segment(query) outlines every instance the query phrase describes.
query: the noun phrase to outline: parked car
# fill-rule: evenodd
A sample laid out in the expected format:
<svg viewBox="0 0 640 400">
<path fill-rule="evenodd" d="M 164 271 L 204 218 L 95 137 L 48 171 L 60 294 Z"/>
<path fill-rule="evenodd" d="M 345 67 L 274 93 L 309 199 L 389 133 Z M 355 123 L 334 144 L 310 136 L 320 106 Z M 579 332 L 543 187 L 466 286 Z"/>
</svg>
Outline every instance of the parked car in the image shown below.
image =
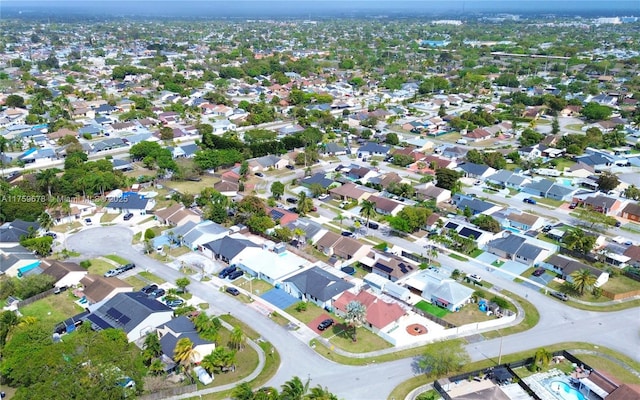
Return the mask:
<svg viewBox="0 0 640 400">
<path fill-rule="evenodd" d="M 124 215 L 123 220 L 126 221 L 127 221 L 134 217 L 133 213 L 128 213 Z"/>
<path fill-rule="evenodd" d="M 256 176 L 260 177 L 264 177 L 264 174 L 260 172 L 256 172 L 255 175 Z"/>
<path fill-rule="evenodd" d="M 235 270 L 228 275 L 228 279 L 230 280 L 234 280 L 244 275 L 244 272 L 241 270 Z"/>
<path fill-rule="evenodd" d="M 341 235 L 347 237 L 352 237 L 353 235 L 353 233 L 349 231 L 343 231 L 342 230 Z"/>
<path fill-rule="evenodd" d="M 227 267 L 220 271 L 219 276 L 219 278 L 223 279 L 230 275 L 232 273 L 237 269 L 235 265 L 230 265 L 232 266 Z"/>
<path fill-rule="evenodd" d="M 166 305 L 173 308 L 178 307 L 184 304 L 185 303 L 183 299 L 170 299 L 165 302 Z"/>
<path fill-rule="evenodd" d="M 323 331 L 325 330 L 334 324 L 334 320 L 330 318 L 323 320 L 318 326 L 318 330 Z"/>
<path fill-rule="evenodd" d="M 85 220 L 84 220 L 86 225 L 92 225 L 92 221 L 91 218 L 85 218 Z"/>
<path fill-rule="evenodd" d="M 620 221 L 616 221 L 615 226 L 616 227 L 620 227 L 621 226 L 621 222 Z"/>
<path fill-rule="evenodd" d="M 545 233 L 550 231 L 553 227 L 551 225 L 547 225 L 543 227 L 542 232 L 546 232 Z"/>
<path fill-rule="evenodd" d="M 104 273 L 104 277 L 113 277 L 118 275 L 123 272 L 118 269 L 112 269 Z"/>
<path fill-rule="evenodd" d="M 46 232 L 44 236 L 48 236 L 54 238 L 52 239 L 57 239 L 57 234 L 54 232 Z"/>
<path fill-rule="evenodd" d="M 151 284 L 142 288 L 141 291 L 143 293 L 148 294 L 157 289 L 158 289 L 158 286 L 155 284 Z"/>
<path fill-rule="evenodd" d="M 368 223 L 368 227 L 375 230 L 379 229 L 379 224 L 375 222 L 371 222 L 371 221 Z"/>
<path fill-rule="evenodd" d="M 538 277 L 544 274 L 545 272 L 545 268 L 539 267 L 541 268 L 537 268 L 532 274 L 534 276 Z"/>
<path fill-rule="evenodd" d="M 224 290 L 228 293 L 234 296 L 238 296 L 240 294 L 239 290 L 233 287 L 228 287 Z"/>
<path fill-rule="evenodd" d="M 290 170 L 294 170 L 295 168 L 295 166 L 293 165 L 286 165 L 286 168 Z"/>
<path fill-rule="evenodd" d="M 536 200 L 535 200 L 531 198 L 526 198 L 522 200 L 524 201 L 522 202 L 524 202 L 528 204 L 537 204 Z"/>
<path fill-rule="evenodd" d="M 550 293 L 551 295 L 552 296 L 557 298 L 563 301 L 568 301 L 569 298 L 567 294 L 562 292 L 556 291 L 554 291 Z"/>
<path fill-rule="evenodd" d="M 291 204 L 295 204 L 299 201 L 297 199 L 292 197 L 288 197 L 287 199 L 286 197 L 286 202 L 287 202 Z"/>
<path fill-rule="evenodd" d="M 54 291 L 54 294 L 59 294 L 67 290 L 69 288 L 66 286 L 59 286 L 61 287 L 56 287 Z"/>
<path fill-rule="evenodd" d="M 148 294 L 149 297 L 156 298 L 156 299 L 161 297 L 165 295 L 166 293 L 167 292 L 163 289 L 161 288 L 157 288 L 149 293 Z"/>
<path fill-rule="evenodd" d="M 319 200 L 323 200 L 329 198 L 329 194 L 324 193 L 324 194 L 319 195 L 318 198 Z"/>
<path fill-rule="evenodd" d="M 135 264 L 131 263 L 118 267 L 117 270 L 121 271 L 121 273 L 131 270 L 135 268 Z"/>
<path fill-rule="evenodd" d="M 469 275 L 469 279 L 474 281 L 477 282 L 481 282 L 482 280 L 482 279 L 479 275 L 475 274 L 471 274 L 473 275 Z"/>
<path fill-rule="evenodd" d="M 569 207 L 570 209 L 574 209 L 576 208 L 578 204 L 574 202 L 570 204 Z"/>
</svg>

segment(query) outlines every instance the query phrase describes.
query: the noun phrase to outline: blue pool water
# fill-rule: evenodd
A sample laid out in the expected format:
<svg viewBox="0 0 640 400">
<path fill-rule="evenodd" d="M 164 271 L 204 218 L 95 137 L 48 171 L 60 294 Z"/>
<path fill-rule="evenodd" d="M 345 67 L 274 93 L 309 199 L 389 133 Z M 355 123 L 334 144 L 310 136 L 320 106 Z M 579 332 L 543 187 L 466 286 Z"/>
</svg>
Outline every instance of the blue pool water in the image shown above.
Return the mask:
<svg viewBox="0 0 640 400">
<path fill-rule="evenodd" d="M 506 227 L 503 229 L 516 233 L 520 233 L 520 230 L 519 230 L 515 228 L 510 227 Z"/>
<path fill-rule="evenodd" d="M 562 182 L 563 185 L 566 186 L 572 186 L 572 180 L 568 179 L 563 179 Z"/>
<path fill-rule="evenodd" d="M 563 381 L 552 381 L 548 386 L 551 392 L 556 395 L 559 399 L 566 400 L 586 400 L 584 396 L 580 392 L 575 389 L 571 387 L 571 385 Z"/>
</svg>

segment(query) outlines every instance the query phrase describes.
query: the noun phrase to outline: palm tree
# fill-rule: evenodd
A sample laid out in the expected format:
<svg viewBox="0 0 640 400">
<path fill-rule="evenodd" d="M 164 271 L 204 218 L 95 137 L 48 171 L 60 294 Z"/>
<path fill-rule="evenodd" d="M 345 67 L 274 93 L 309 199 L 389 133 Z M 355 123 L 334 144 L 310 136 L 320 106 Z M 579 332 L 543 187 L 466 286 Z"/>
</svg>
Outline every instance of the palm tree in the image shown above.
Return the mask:
<svg viewBox="0 0 640 400">
<path fill-rule="evenodd" d="M 345 320 L 353 329 L 353 341 L 356 342 L 357 340 L 356 333 L 357 327 L 361 326 L 365 322 L 366 318 L 366 307 L 361 303 L 357 301 L 352 301 L 347 304 L 346 309 L 346 313 Z"/>
<path fill-rule="evenodd" d="M 66 201 L 61 204 L 61 208 L 62 210 L 66 215 L 69 219 L 69 224 L 70 222 L 71 206 L 69 201 Z"/>
<path fill-rule="evenodd" d="M 534 369 L 538 369 L 545 368 L 549 365 L 553 356 L 550 352 L 543 348 L 539 348 L 536 352 L 534 356 L 533 365 Z M 540 366 L 537 365 L 540 364 Z"/>
<path fill-rule="evenodd" d="M 301 192 L 298 196 L 299 199 L 297 208 L 300 215 L 305 215 L 313 209 L 313 203 L 312 199 L 308 198 L 305 192 Z"/>
<path fill-rule="evenodd" d="M 297 227 L 293 230 L 293 234 L 296 238 L 299 244 L 301 242 L 304 237 L 305 239 L 305 231 L 302 229 L 298 227 Z"/>
<path fill-rule="evenodd" d="M 340 223 L 340 227 L 342 230 L 342 223 L 346 218 L 342 213 L 338 213 L 334 219 L 338 221 Z"/>
<path fill-rule="evenodd" d="M 49 198 L 51 198 L 51 188 L 57 177 L 56 170 L 54 169 L 45 169 L 37 174 L 36 177 L 37 182 L 41 184 L 42 186 L 46 187 L 48 192 Z"/>
<path fill-rule="evenodd" d="M 241 328 L 237 327 L 234 327 L 233 331 L 231 332 L 229 345 L 233 349 L 241 351 L 244 347 L 245 336 L 244 333 Z"/>
<path fill-rule="evenodd" d="M 202 359 L 201 366 L 211 373 L 219 373 L 224 371 L 233 366 L 235 362 L 235 352 L 227 350 L 223 347 L 218 347 L 212 352 L 206 356 Z"/>
<path fill-rule="evenodd" d="M 149 372 L 153 375 L 157 375 L 155 376 L 162 374 L 164 371 L 164 365 L 161 360 L 162 359 L 156 358 L 151 363 L 149 367 Z"/>
<path fill-rule="evenodd" d="M 320 386 L 315 387 L 310 389 L 310 393 L 303 398 L 306 400 L 338 400 L 338 397 L 327 389 Z"/>
<path fill-rule="evenodd" d="M 40 225 L 40 227 L 46 231 L 49 231 L 54 224 L 54 222 L 50 215 L 45 211 L 43 212 L 42 212 L 38 218 L 38 222 Z"/>
<path fill-rule="evenodd" d="M 306 383 L 303 383 L 299 377 L 295 376 L 292 379 L 284 383 L 281 387 L 281 391 L 280 398 L 283 400 L 303 400 L 305 395 L 308 391 L 310 382 L 308 379 Z"/>
<path fill-rule="evenodd" d="M 162 348 L 158 336 L 154 331 L 146 335 L 143 347 L 143 349 L 154 357 L 156 357 L 162 354 Z"/>
<path fill-rule="evenodd" d="M 360 215 L 364 216 L 366 219 L 366 224 L 367 228 L 369 226 L 369 222 L 371 217 L 376 215 L 377 214 L 376 209 L 376 203 L 367 200 L 363 200 L 361 204 Z"/>
<path fill-rule="evenodd" d="M 178 340 L 174 350 L 174 360 L 183 366 L 185 370 L 189 370 L 190 366 L 195 362 L 195 357 L 197 356 L 197 352 L 194 349 L 194 344 L 189 338 L 183 338 Z"/>
<path fill-rule="evenodd" d="M 569 275 L 573 278 L 573 285 L 575 289 L 579 292 L 581 296 L 584 294 L 585 289 L 592 287 L 596 283 L 597 279 L 595 275 L 588 269 L 586 268 L 575 271 Z"/>
<path fill-rule="evenodd" d="M 231 394 L 231 398 L 234 400 L 254 400 L 254 395 L 253 390 L 250 384 L 245 381 L 234 388 Z"/>
</svg>

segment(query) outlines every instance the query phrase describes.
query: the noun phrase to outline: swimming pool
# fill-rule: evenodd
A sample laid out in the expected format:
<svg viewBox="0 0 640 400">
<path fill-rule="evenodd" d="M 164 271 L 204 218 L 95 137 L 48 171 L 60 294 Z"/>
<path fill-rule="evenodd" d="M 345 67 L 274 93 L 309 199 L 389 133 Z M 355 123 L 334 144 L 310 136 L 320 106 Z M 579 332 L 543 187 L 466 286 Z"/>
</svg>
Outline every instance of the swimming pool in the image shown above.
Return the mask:
<svg viewBox="0 0 640 400">
<path fill-rule="evenodd" d="M 556 395 L 559 399 L 566 400 L 586 400 L 584 396 L 580 392 L 573 388 L 567 382 L 555 380 L 555 381 L 550 382 L 549 387 L 550 391 Z"/>
</svg>

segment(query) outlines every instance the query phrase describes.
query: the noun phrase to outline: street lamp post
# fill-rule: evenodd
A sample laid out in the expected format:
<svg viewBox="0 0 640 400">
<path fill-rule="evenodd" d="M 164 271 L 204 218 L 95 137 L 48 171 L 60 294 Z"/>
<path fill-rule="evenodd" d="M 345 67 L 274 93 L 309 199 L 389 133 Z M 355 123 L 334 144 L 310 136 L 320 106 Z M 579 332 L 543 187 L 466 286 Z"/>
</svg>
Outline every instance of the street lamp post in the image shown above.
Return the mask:
<svg viewBox="0 0 640 400">
<path fill-rule="evenodd" d="M 499 330 L 497 331 L 500 336 L 499 356 L 498 361 L 498 365 L 501 365 L 502 349 L 503 341 L 503 337 Z"/>
</svg>

